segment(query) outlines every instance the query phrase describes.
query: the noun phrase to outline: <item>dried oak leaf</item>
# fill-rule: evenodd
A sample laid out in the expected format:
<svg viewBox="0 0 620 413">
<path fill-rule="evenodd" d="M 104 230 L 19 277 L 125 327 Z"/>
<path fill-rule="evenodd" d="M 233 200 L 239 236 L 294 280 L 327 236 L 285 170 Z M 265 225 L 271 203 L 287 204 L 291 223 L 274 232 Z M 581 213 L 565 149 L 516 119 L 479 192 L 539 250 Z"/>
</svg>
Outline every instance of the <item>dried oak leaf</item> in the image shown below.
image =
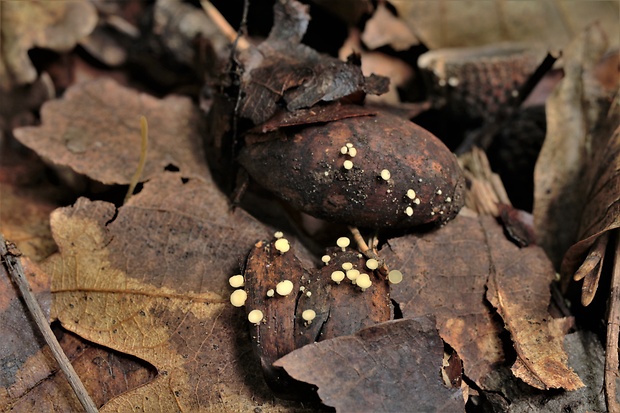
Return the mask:
<svg viewBox="0 0 620 413">
<path fill-rule="evenodd" d="M 2 40 L 0 66 L 5 65 L 7 78 L 0 76 L 0 85 L 6 87 L 13 81 L 19 85 L 33 82 L 37 77 L 37 72 L 30 60 L 28 54 L 29 50 L 36 47 L 47 48 L 57 51 L 66 51 L 72 48 L 95 28 L 98 19 L 95 7 L 86 0 L 80 1 L 57 1 L 44 2 L 22 1 L 9 1 L 0 3 L 0 29 Z"/>
<path fill-rule="evenodd" d="M 104 79 L 76 85 L 69 89 L 62 99 L 47 102 L 42 109 L 42 125 L 38 127 L 27 127 L 14 130 L 15 137 L 40 155 L 58 165 L 68 166 L 75 171 L 106 184 L 128 184 L 136 170 L 140 154 L 140 115 L 144 115 L 149 123 L 149 146 L 142 180 L 148 180 L 171 166 L 177 168 L 184 176 L 207 179 L 208 173 L 200 136 L 200 120 L 198 111 L 189 98 L 175 96 L 159 99 L 121 86 L 112 80 Z"/>
<path fill-rule="evenodd" d="M 577 2 L 566 0 L 560 0 L 552 3 L 536 2 L 505 2 L 498 0 L 479 2 L 436 2 L 400 0 L 393 0 L 389 3 L 394 5 L 398 13 L 424 44 L 431 49 L 450 47 L 476 46 L 509 41 L 515 41 L 531 43 L 542 43 L 549 48 L 555 49 L 564 47 L 571 39 L 574 33 L 581 31 L 585 26 L 597 20 L 601 21 L 614 43 L 611 47 L 618 47 L 619 32 L 618 25 L 618 5 L 616 1 L 599 1 L 595 3 Z"/>
<path fill-rule="evenodd" d="M 610 106 L 609 91 L 605 91 L 595 77 L 596 66 L 607 48 L 606 35 L 598 25 L 592 25 L 573 41 L 563 54 L 565 76 L 552 93 L 546 103 L 547 133 L 534 172 L 535 187 L 533 212 L 539 244 L 544 247 L 557 269 L 568 248 L 578 240 L 591 236 L 595 233 L 584 234 L 589 231 L 571 223 L 579 223 L 586 203 L 591 203 L 590 207 L 603 208 L 598 217 L 604 217 L 604 210 L 610 206 L 610 213 L 606 219 L 617 219 L 617 184 L 613 188 L 613 174 L 617 164 L 617 158 L 614 165 L 614 142 L 605 142 L 612 135 L 600 136 L 600 121 L 607 117 Z M 604 171 L 593 165 L 600 165 L 603 169 L 609 165 L 608 176 L 598 183 L 604 190 L 608 184 L 607 190 L 600 194 L 596 193 L 595 180 L 599 178 L 591 173 L 600 174 Z M 613 194 L 614 188 L 616 197 L 616 214 L 613 213 Z M 593 163 L 606 161 L 612 164 Z M 591 198 L 602 197 L 599 201 Z"/>
<path fill-rule="evenodd" d="M 262 406 L 263 411 L 287 411 L 295 408 L 278 403 L 274 405 L 251 355 L 251 348 L 246 336 L 247 320 L 228 303 L 228 277 L 238 271 L 238 261 L 256 240 L 267 236 L 267 229 L 241 210 L 231 211 L 225 197 L 210 183 L 192 179 L 184 183 L 179 174 L 167 173 L 147 183 L 142 191 L 117 210 L 112 204 L 79 199 L 73 206 L 56 210 L 51 217 L 52 230 L 60 251 L 45 262 L 45 268 L 52 276 L 53 312 L 65 328 L 87 339 L 146 361 L 157 369 L 157 375 L 153 381 L 108 401 L 101 411 L 129 410 L 137 406 L 146 411 L 246 411 Z"/>
<path fill-rule="evenodd" d="M 391 319 L 391 308 L 387 283 L 384 278 L 365 267 L 366 259 L 359 257 L 359 253 L 350 249 L 341 252 L 340 248 L 329 250 L 330 262 L 318 270 L 304 263 L 297 257 L 298 249 L 293 245 L 290 252 L 281 254 L 272 242 L 262 241 L 256 244 L 248 257 L 244 273 L 247 298 L 245 305 L 247 314 L 257 309 L 262 312 L 264 322 L 251 326 L 251 333 L 255 350 L 260 360 L 267 383 L 280 397 L 293 398 L 310 398 L 307 389 L 301 389 L 277 368 L 271 366 L 274 361 L 305 345 L 339 336 L 353 334 L 362 328 L 377 324 Z M 349 263 L 354 271 L 369 274 L 372 284 L 365 292 L 346 279 L 337 285 L 331 278 L 333 271 L 344 271 L 343 263 Z M 287 281 L 292 283 L 292 292 L 284 296 L 278 293 L 278 283 Z M 310 323 L 304 320 L 303 313 L 307 310 L 314 310 L 314 316 Z M 269 289 L 274 294 L 271 298 L 268 294 Z"/>
<path fill-rule="evenodd" d="M 0 404 L 2 411 L 21 412 L 44 411 L 80 411 L 82 407 L 70 386 L 65 375 L 59 372 L 58 365 L 21 298 L 19 291 L 6 274 L 4 266 L 0 266 L 0 357 Z M 129 389 L 143 384 L 152 379 L 153 371 L 138 361 L 87 342 L 71 334 L 64 334 L 60 328 L 53 328 L 62 348 L 96 404 L 100 406 L 109 399 Z M 50 280 L 47 274 L 28 258 L 21 258 L 25 274 L 34 293 L 45 314 L 49 314 L 51 302 Z"/>
<path fill-rule="evenodd" d="M 276 361 L 275 365 L 283 368 L 294 378 L 318 386 L 318 394 L 324 404 L 335 407 L 338 412 L 401 412 L 414 410 L 418 412 L 448 412 L 464 411 L 464 403 L 461 390 L 446 387 L 442 378 L 443 343 L 437 333 L 434 321 L 430 316 L 390 321 L 363 329 L 351 336 L 344 336 L 305 346 Z"/>
<path fill-rule="evenodd" d="M 564 336 L 573 323 L 571 318 L 551 319 L 548 310 L 551 295 L 549 287 L 555 275 L 553 267 L 542 248 L 535 246 L 520 248 L 506 239 L 500 227 L 491 219 L 480 219 L 480 223 L 485 235 L 490 267 L 490 274 L 487 283 L 487 298 L 502 317 L 505 327 L 510 333 L 517 355 L 517 359 L 512 367 L 513 373 L 530 385 L 540 389 L 562 388 L 568 390 L 574 390 L 584 386 L 581 380 L 568 365 L 568 357 L 563 347 Z"/>
<path fill-rule="evenodd" d="M 391 298 L 397 303 L 405 318 L 418 317 L 427 314 L 434 314 L 440 336 L 456 351 L 463 362 L 465 375 L 484 388 L 485 377 L 504 359 L 501 341 L 499 337 L 502 328 L 494 318 L 485 300 L 486 284 L 491 268 L 485 232 L 479 220 L 458 215 L 449 225 L 436 231 L 422 235 L 414 234 L 389 240 L 389 247 L 381 249 L 381 255 L 392 268 L 400 270 L 404 276 L 403 281 L 390 287 Z M 497 231 L 501 232 L 501 228 L 497 226 Z M 479 218 L 483 220 L 493 218 Z"/>
<path fill-rule="evenodd" d="M 278 101 L 283 100 L 289 111 L 310 107 L 321 101 L 333 101 L 356 92 L 363 91 L 367 93 L 380 94 L 387 91 L 388 83 L 387 79 L 374 76 L 364 77 L 359 66 L 351 61 L 345 62 L 319 53 L 307 46 L 300 43 L 309 23 L 307 7 L 294 0 L 288 0 L 274 4 L 274 25 L 267 39 L 256 48 L 250 48 L 241 53 L 239 58 L 243 71 L 240 85 L 242 93 L 239 109 L 239 114 L 259 124 L 271 117 L 276 111 Z"/>
</svg>

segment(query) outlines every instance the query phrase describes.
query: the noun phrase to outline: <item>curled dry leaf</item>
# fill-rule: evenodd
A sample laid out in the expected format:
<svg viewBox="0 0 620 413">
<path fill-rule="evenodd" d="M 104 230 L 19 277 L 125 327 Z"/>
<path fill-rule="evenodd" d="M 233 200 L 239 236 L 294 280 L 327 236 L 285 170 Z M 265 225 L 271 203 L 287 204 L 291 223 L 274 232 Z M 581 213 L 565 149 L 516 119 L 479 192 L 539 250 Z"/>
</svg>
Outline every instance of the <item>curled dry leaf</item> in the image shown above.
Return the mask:
<svg viewBox="0 0 620 413">
<path fill-rule="evenodd" d="M 143 191 L 118 210 L 112 204 L 80 198 L 74 206 L 55 210 L 51 219 L 53 233 L 60 252 L 45 261 L 45 269 L 51 274 L 54 299 L 53 312 L 66 328 L 89 340 L 137 357 L 152 364 L 158 373 L 154 380 L 109 401 L 101 411 L 127 410 L 139 404 L 145 411 L 220 411 L 251 410 L 262 405 L 265 411 L 287 411 L 287 407 L 279 402 L 270 407 L 263 404 L 272 400 L 251 357 L 251 349 L 246 337 L 247 323 L 228 301 L 228 277 L 237 271 L 238 259 L 255 241 L 268 235 L 266 229 L 242 211 L 231 212 L 225 198 L 212 183 L 192 179 L 184 183 L 178 174 L 166 174 L 144 185 Z"/>
<path fill-rule="evenodd" d="M 613 177 L 617 170 L 618 146 L 610 137 L 612 132 L 601 137 L 600 123 L 608 116 L 610 100 L 607 93 L 594 78 L 595 66 L 607 48 L 606 35 L 598 25 L 593 25 L 583 32 L 563 53 L 565 76 L 552 93 L 546 104 L 547 124 L 547 134 L 535 167 L 534 219 L 539 243 L 544 248 L 557 269 L 568 248 L 578 240 L 587 238 L 604 229 L 605 225 L 580 229 L 575 223 L 580 222 L 585 205 L 589 203 L 588 226 L 603 217 L 609 223 L 618 218 L 617 183 Z M 573 251 L 572 256 L 581 255 L 584 251 Z M 594 242 L 593 238 L 587 242 L 586 250 Z M 573 272 L 576 268 L 574 262 L 570 267 Z"/>
<path fill-rule="evenodd" d="M 568 363 L 584 380 L 585 387 L 570 392 L 562 391 L 534 391 L 519 379 L 515 378 L 509 369 L 502 366 L 489 376 L 491 387 L 498 393 L 486 393 L 492 407 L 490 411 L 499 413 L 508 411 L 516 413 L 529 413 L 533 411 L 560 412 L 564 411 L 603 412 L 607 411 L 604 394 L 601 390 L 603 386 L 605 351 L 595 333 L 584 330 L 566 335 L 564 342 L 569 359 Z"/>
<path fill-rule="evenodd" d="M 492 122 L 506 111 L 509 104 L 517 98 L 520 90 L 543 61 L 548 52 L 545 47 L 521 43 L 501 43 L 477 47 L 437 49 L 424 53 L 418 60 L 418 64 L 431 90 L 432 99 L 440 105 L 447 101 L 448 108 L 458 117 L 480 118 Z"/>
<path fill-rule="evenodd" d="M 620 128 L 617 128 L 607 143 L 602 144 L 592 163 L 600 168 L 592 168 L 589 174 L 591 178 L 587 199 L 588 199 L 582 213 L 579 234 L 579 241 L 570 248 L 565 255 L 562 264 L 562 274 L 571 275 L 579 265 L 581 265 L 575 274 L 576 279 L 584 278 L 582 301 L 586 304 L 592 301 L 597 288 L 610 230 L 620 227 Z M 608 126 L 620 124 L 620 108 L 617 99 L 613 106 Z M 585 253 L 589 254 L 584 259 Z"/>
<path fill-rule="evenodd" d="M 353 335 L 340 337 L 303 347 L 276 361 L 275 365 L 282 367 L 294 378 L 318 386 L 318 394 L 324 404 L 335 407 L 337 411 L 350 412 L 399 412 L 415 410 L 421 412 L 451 412 L 464 411 L 464 400 L 460 389 L 449 388 L 444 385 L 441 374 L 443 354 L 443 344 L 437 333 L 434 320 L 428 317 L 389 321 L 363 329 Z"/>
<path fill-rule="evenodd" d="M 358 64 L 346 62 L 321 54 L 300 43 L 309 23 L 307 7 L 294 0 L 283 1 L 274 4 L 274 25 L 267 39 L 256 48 L 250 48 L 242 52 L 239 58 L 243 69 L 241 84 L 242 97 L 240 102 L 239 115 L 250 119 L 256 124 L 264 122 L 276 112 L 278 101 L 283 100 L 289 111 L 310 107 L 321 101 L 334 101 L 357 92 L 379 94 L 387 92 L 388 79 L 374 77 L 364 78 Z"/>
<path fill-rule="evenodd" d="M 512 368 L 513 374 L 538 389 L 563 388 L 570 391 L 584 386 L 581 380 L 567 365 L 568 357 L 563 348 L 564 336 L 573 323 L 571 318 L 551 319 L 548 308 L 551 296 L 549 286 L 555 275 L 553 267 L 542 248 L 535 246 L 521 249 L 506 239 L 503 233 L 493 221 L 481 219 L 481 225 L 485 234 L 491 268 L 486 296 L 502 317 L 505 327 L 510 333 L 518 357 Z"/>
<path fill-rule="evenodd" d="M 11 78 L 0 77 L 0 85 L 6 88 L 12 80 L 19 85 L 33 82 L 37 77 L 37 73 L 28 56 L 28 51 L 34 47 L 47 48 L 57 51 L 66 51 L 72 48 L 95 28 L 97 21 L 97 13 L 95 7 L 87 1 L 57 2 L 8 1 L 0 3 L 0 14 L 2 42 L 0 65 L 6 67 L 6 74 Z"/>
<path fill-rule="evenodd" d="M 391 319 L 391 310 L 387 281 L 365 267 L 366 260 L 353 250 L 332 249 L 329 253 L 330 259 L 328 264 L 319 269 L 310 268 L 297 258 L 297 247 L 282 254 L 269 242 L 261 241 L 255 245 L 247 260 L 245 270 L 246 312 L 260 310 L 263 315 L 262 322 L 249 326 L 255 350 L 260 360 L 267 383 L 280 397 L 293 398 L 311 398 L 307 389 L 303 390 L 279 369 L 272 366 L 273 362 L 298 348 L 314 342 L 328 339 L 338 336 L 352 334 L 363 328 Z M 354 270 L 369 274 L 372 284 L 365 292 L 354 285 L 346 278 L 337 285 L 331 278 L 334 271 L 344 271 L 343 263 L 349 263 Z M 288 280 L 292 283 L 292 291 L 284 297 L 277 292 L 277 285 Z M 314 313 L 310 321 L 304 319 L 303 312 L 311 309 Z"/>
<path fill-rule="evenodd" d="M 198 111 L 188 98 L 175 96 L 159 99 L 121 86 L 109 79 L 103 79 L 70 87 L 62 99 L 48 102 L 42 108 L 42 126 L 19 128 L 14 131 L 15 137 L 43 157 L 58 165 L 68 166 L 75 171 L 106 184 L 128 184 L 136 170 L 140 154 L 140 115 L 144 115 L 149 123 L 150 134 L 146 165 L 142 177 L 142 181 L 150 179 L 168 167 L 178 168 L 183 176 L 207 179 L 208 171 L 200 138 L 200 123 Z"/>
<path fill-rule="evenodd" d="M 429 223 L 444 223 L 455 216 L 463 204 L 464 179 L 456 158 L 440 140 L 424 129 L 408 121 L 388 113 L 378 112 L 376 116 L 352 117 L 321 125 L 312 125 L 301 128 L 283 128 L 268 134 L 246 134 L 246 144 L 240 153 L 239 161 L 257 182 L 297 208 L 311 215 L 331 221 L 376 228 L 391 227 L 406 228 Z"/>
</svg>

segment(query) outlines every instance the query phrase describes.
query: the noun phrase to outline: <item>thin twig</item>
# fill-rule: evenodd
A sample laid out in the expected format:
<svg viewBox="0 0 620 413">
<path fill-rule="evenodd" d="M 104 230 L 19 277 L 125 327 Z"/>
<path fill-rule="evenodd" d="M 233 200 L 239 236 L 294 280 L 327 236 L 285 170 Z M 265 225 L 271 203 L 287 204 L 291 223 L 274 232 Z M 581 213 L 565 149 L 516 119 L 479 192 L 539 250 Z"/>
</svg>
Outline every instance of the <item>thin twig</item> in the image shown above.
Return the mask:
<svg viewBox="0 0 620 413">
<path fill-rule="evenodd" d="M 379 263 L 379 267 L 377 269 L 381 274 L 385 276 L 388 274 L 389 270 L 385 262 L 378 254 L 374 249 L 374 248 L 370 248 L 363 238 L 358 228 L 353 226 L 349 226 L 348 229 L 352 234 L 355 241 L 356 242 L 361 253 L 369 259 L 375 259 Z M 373 237 L 373 244 L 375 244 L 374 241 L 377 237 Z M 377 245 L 372 245 L 374 247 Z"/>
<path fill-rule="evenodd" d="M 611 288 L 609 300 L 609 309 L 606 344 L 605 375 L 605 393 L 608 411 L 611 413 L 620 413 L 620 405 L 617 400 L 616 393 L 616 380 L 618 377 L 619 359 L 618 354 L 618 344 L 620 328 L 620 241 L 618 238 L 618 230 L 614 230 L 614 234 L 610 236 L 610 240 L 616 238 L 612 241 L 615 246 L 614 263 L 613 267 Z"/>
<path fill-rule="evenodd" d="M 139 161 L 137 170 L 136 171 L 131 179 L 128 190 L 124 199 L 124 203 L 126 203 L 132 195 L 142 175 L 145 165 L 148 146 L 148 123 L 145 117 L 141 115 L 140 119 L 141 129 L 141 148 Z"/>
<path fill-rule="evenodd" d="M 54 357 L 67 378 L 69 383 L 87 413 L 94 413 L 99 412 L 97 408 L 54 335 L 51 329 L 47 319 L 32 292 L 20 261 L 18 258 L 20 254 L 16 252 L 16 248 L 11 244 L 6 242 L 3 236 L 0 233 L 0 253 L 5 267 L 8 273 L 18 287 L 23 298 L 26 304 Z"/>
<path fill-rule="evenodd" d="M 219 11 L 207 0 L 201 0 L 201 5 L 203 9 L 209 17 L 220 30 L 228 39 L 232 43 L 237 43 L 237 50 L 243 50 L 248 49 L 250 46 L 249 42 L 244 38 L 238 35 L 238 34 Z"/>
</svg>

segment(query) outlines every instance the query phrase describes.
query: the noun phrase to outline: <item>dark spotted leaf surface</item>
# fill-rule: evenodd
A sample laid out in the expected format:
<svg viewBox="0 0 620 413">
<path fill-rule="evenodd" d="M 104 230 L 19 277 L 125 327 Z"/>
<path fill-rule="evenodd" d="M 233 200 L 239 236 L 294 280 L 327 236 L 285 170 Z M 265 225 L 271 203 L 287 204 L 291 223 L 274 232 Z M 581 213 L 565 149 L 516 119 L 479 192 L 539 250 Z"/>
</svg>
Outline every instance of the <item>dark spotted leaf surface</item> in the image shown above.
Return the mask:
<svg viewBox="0 0 620 413">
<path fill-rule="evenodd" d="M 338 412 L 453 412 L 464 411 L 464 402 L 461 390 L 446 387 L 441 376 L 443 353 L 443 344 L 436 331 L 434 320 L 428 317 L 391 321 L 363 329 L 354 335 L 340 337 L 303 347 L 278 360 L 274 365 L 283 367 L 292 377 L 318 386 L 318 394 L 324 404 L 335 407 Z"/>
</svg>

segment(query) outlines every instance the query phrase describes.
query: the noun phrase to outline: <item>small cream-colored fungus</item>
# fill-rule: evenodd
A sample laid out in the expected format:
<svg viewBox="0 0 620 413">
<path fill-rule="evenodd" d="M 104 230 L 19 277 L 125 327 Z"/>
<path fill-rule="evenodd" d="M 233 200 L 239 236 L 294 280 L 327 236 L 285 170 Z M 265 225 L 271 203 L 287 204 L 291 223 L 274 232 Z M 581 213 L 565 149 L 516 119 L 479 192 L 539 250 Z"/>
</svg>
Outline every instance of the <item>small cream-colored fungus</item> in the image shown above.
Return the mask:
<svg viewBox="0 0 620 413">
<path fill-rule="evenodd" d="M 307 291 L 306 294 L 307 297 L 311 297 L 312 293 L 311 291 Z"/>
<path fill-rule="evenodd" d="M 321 259 L 324 264 L 327 265 L 329 262 L 331 258 L 329 255 L 323 255 Z"/>
<path fill-rule="evenodd" d="M 439 188 L 436 192 L 437 195 L 442 195 L 442 190 L 440 189 Z"/>
<path fill-rule="evenodd" d="M 244 290 L 240 289 L 238 289 L 233 292 L 230 296 L 230 301 L 233 306 L 237 307 L 241 307 L 246 304 L 245 303 L 247 299 L 247 294 Z"/>
<path fill-rule="evenodd" d="M 314 320 L 316 316 L 316 312 L 314 310 L 310 309 L 306 310 L 305 309 L 302 313 L 302 317 L 304 321 L 305 320 L 307 324 L 309 324 Z"/>
<path fill-rule="evenodd" d="M 364 273 L 359 275 L 356 280 L 356 284 L 360 287 L 362 291 L 364 291 L 370 287 L 371 287 L 372 283 L 372 282 L 369 275 Z"/>
<path fill-rule="evenodd" d="M 452 200 L 451 197 L 446 197 L 445 202 L 447 203 L 451 203 Z"/>
<path fill-rule="evenodd" d="M 417 205 L 420 205 L 421 202 L 419 198 L 415 198 L 417 199 L 414 199 L 413 203 Z"/>
<path fill-rule="evenodd" d="M 355 280 L 359 277 L 360 273 L 360 271 L 356 269 L 350 269 L 352 270 L 348 270 L 346 273 L 347 278 L 355 284 Z"/>
<path fill-rule="evenodd" d="M 374 270 L 378 268 L 379 264 L 377 260 L 372 258 L 371 258 L 366 261 L 366 267 L 371 270 Z"/>
<path fill-rule="evenodd" d="M 410 206 L 408 206 L 405 210 L 405 214 L 409 216 L 412 216 L 414 212 L 412 207 Z"/>
<path fill-rule="evenodd" d="M 346 154 L 348 152 L 348 148 L 345 146 L 344 146 L 340 148 L 340 153 L 342 154 Z"/>
<path fill-rule="evenodd" d="M 243 275 L 242 275 L 238 274 L 240 275 L 235 275 L 229 278 L 229 284 L 234 288 L 239 288 L 244 286 L 244 279 Z"/>
<path fill-rule="evenodd" d="M 353 264 L 349 262 L 346 262 L 342 264 L 342 269 L 345 270 L 351 270 L 353 268 Z"/>
<path fill-rule="evenodd" d="M 251 311 L 250 311 L 248 315 L 248 320 L 252 323 L 258 326 L 263 319 L 263 313 L 261 310 L 255 309 Z"/>
<path fill-rule="evenodd" d="M 279 295 L 283 296 L 287 296 L 288 295 L 292 292 L 294 287 L 293 283 L 289 280 L 285 280 L 280 282 L 276 285 L 276 291 Z"/>
<path fill-rule="evenodd" d="M 416 194 L 414 190 L 412 189 L 408 189 L 406 195 L 406 196 L 412 200 L 416 198 Z"/>
<path fill-rule="evenodd" d="M 398 270 L 391 270 L 388 274 L 388 281 L 392 284 L 397 284 L 401 282 L 403 278 L 403 274 Z"/>
<path fill-rule="evenodd" d="M 343 167 L 347 170 L 349 170 L 353 168 L 353 162 L 349 160 L 345 160 L 343 164 Z"/>
<path fill-rule="evenodd" d="M 266 293 L 267 297 L 274 297 L 275 293 L 274 289 L 269 289 Z"/>
<path fill-rule="evenodd" d="M 340 284 L 340 282 L 344 280 L 345 276 L 345 273 L 342 271 L 335 271 L 331 273 L 331 278 L 335 283 Z"/>
<path fill-rule="evenodd" d="M 354 148 L 350 148 L 348 151 L 348 155 L 353 158 L 354 157 L 357 155 L 357 150 Z"/>
<path fill-rule="evenodd" d="M 346 237 L 341 237 L 337 239 L 336 243 L 338 247 L 342 248 L 343 251 L 345 251 L 345 248 L 350 245 L 350 239 Z"/>
<path fill-rule="evenodd" d="M 380 173 L 381 178 L 386 181 L 387 181 L 391 178 L 391 174 L 389 170 L 385 169 L 383 169 Z"/>
<path fill-rule="evenodd" d="M 284 235 L 282 231 L 278 231 L 274 233 L 274 237 L 278 239 L 283 237 Z"/>
<path fill-rule="evenodd" d="M 284 238 L 281 238 L 276 241 L 274 245 L 277 250 L 282 254 L 283 254 L 290 250 L 290 245 L 288 240 Z"/>
<path fill-rule="evenodd" d="M 345 146 L 350 149 L 354 147 L 355 146 L 351 143 L 346 143 Z"/>
</svg>

